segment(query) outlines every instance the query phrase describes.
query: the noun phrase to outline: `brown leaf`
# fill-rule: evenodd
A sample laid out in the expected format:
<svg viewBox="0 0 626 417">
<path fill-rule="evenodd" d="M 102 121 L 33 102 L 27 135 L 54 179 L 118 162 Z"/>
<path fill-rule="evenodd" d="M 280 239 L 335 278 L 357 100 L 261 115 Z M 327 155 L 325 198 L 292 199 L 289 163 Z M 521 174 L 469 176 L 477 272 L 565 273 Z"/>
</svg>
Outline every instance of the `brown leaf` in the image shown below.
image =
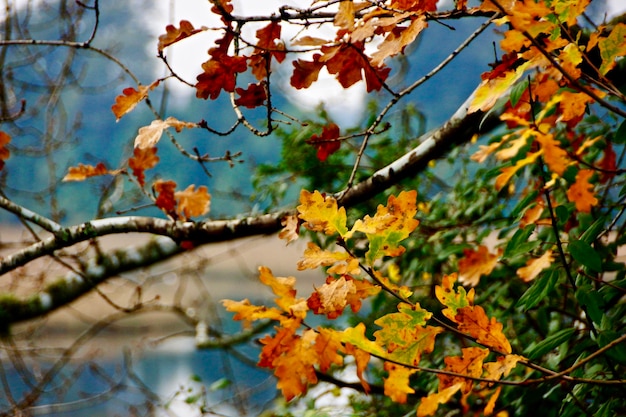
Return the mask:
<svg viewBox="0 0 626 417">
<path fill-rule="evenodd" d="M 207 30 L 207 28 L 203 26 L 203 27 L 196 29 L 193 26 L 189 21 L 185 20 L 181 20 L 179 29 L 172 25 L 166 25 L 166 34 L 159 36 L 158 49 L 159 53 L 160 52 L 167 47 L 181 40 L 200 32 Z"/>
<path fill-rule="evenodd" d="M 298 239 L 299 235 L 300 224 L 297 214 L 287 216 L 281 220 L 281 225 L 284 227 L 279 234 L 278 237 L 287 241 L 287 245 L 288 244 Z"/>
<path fill-rule="evenodd" d="M 425 15 L 421 14 L 420 16 L 412 20 L 408 27 L 397 27 L 389 33 L 382 43 L 378 47 L 378 51 L 372 55 L 372 65 L 376 67 L 381 66 L 386 58 L 394 56 L 402 52 L 406 46 L 413 42 L 421 32 L 424 29 L 428 26 Z"/>
<path fill-rule="evenodd" d="M 154 183 L 153 187 L 155 192 L 157 193 L 157 197 L 155 201 L 155 205 L 161 209 L 169 215 L 173 215 L 177 203 L 175 197 L 176 182 L 169 180 L 167 181 L 159 180 Z"/>
<path fill-rule="evenodd" d="M 122 92 L 123 94 L 116 97 L 115 104 L 110 108 L 116 117 L 116 121 L 120 120 L 122 116 L 130 112 L 136 107 L 138 103 L 147 98 L 149 92 L 158 86 L 160 82 L 159 79 L 148 86 L 139 85 L 137 91 L 133 87 L 125 88 Z"/>
</svg>

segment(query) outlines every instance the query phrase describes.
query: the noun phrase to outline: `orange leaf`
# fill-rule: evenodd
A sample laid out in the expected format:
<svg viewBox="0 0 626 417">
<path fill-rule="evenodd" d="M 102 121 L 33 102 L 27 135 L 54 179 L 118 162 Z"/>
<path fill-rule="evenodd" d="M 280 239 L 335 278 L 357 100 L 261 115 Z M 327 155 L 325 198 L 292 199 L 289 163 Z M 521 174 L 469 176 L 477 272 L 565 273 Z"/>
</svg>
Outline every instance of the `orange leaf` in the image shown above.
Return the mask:
<svg viewBox="0 0 626 417">
<path fill-rule="evenodd" d="M 498 356 L 496 362 L 492 362 L 484 363 L 483 367 L 486 373 L 483 378 L 498 380 L 509 375 L 510 371 L 515 368 L 520 360 L 524 360 L 523 356 L 509 354 L 504 356 Z"/>
<path fill-rule="evenodd" d="M 552 265 L 553 259 L 551 250 L 547 250 L 541 257 L 528 260 L 525 267 L 522 267 L 517 270 L 517 274 L 523 281 L 527 283 L 532 281 L 545 269 Z"/>
<path fill-rule="evenodd" d="M 339 233 L 342 237 L 347 235 L 348 231 L 346 226 L 347 218 L 345 208 L 338 208 L 337 201 L 331 196 L 324 196 L 317 191 L 311 193 L 302 189 L 300 196 L 300 204 L 297 208 L 300 219 L 304 220 L 304 226 L 312 231 L 323 232 L 328 235 Z"/>
<path fill-rule="evenodd" d="M 461 332 L 465 333 L 475 338 L 478 343 L 502 353 L 511 353 L 511 347 L 509 342 L 502 331 L 503 326 L 493 317 L 489 320 L 483 308 L 479 306 L 469 306 L 458 309 L 455 319 Z"/>
<path fill-rule="evenodd" d="M 315 343 L 315 349 L 318 356 L 319 364 L 319 368 L 321 372 L 326 373 L 333 364 L 340 366 L 343 364 L 343 357 L 339 353 L 345 352 L 345 348 L 342 346 L 340 333 L 330 329 L 319 327 L 317 330 L 318 334 Z"/>
<path fill-rule="evenodd" d="M 149 148 L 135 148 L 133 152 L 133 157 L 129 158 L 128 163 L 139 183 L 143 187 L 145 184 L 145 178 L 144 171 L 154 167 L 158 162 L 160 157 L 156 156 L 157 150 L 156 146 Z"/>
<path fill-rule="evenodd" d="M 201 216 L 205 214 L 209 211 L 211 197 L 206 186 L 200 186 L 196 191 L 194 185 L 190 185 L 183 191 L 175 192 L 175 197 L 177 201 L 177 211 L 183 218 L 187 219 L 191 217 Z"/>
<path fill-rule="evenodd" d="M 462 356 L 450 356 L 443 358 L 446 366 L 444 370 L 472 377 L 480 377 L 483 372 L 483 361 L 490 353 L 488 349 L 476 347 L 462 348 Z M 465 396 L 470 392 L 474 384 L 473 380 L 461 377 L 444 374 L 439 374 L 439 391 L 462 382 L 462 391 Z"/>
<path fill-rule="evenodd" d="M 398 26 L 388 34 L 381 44 L 378 47 L 378 51 L 372 55 L 372 65 L 376 67 L 382 65 L 384 60 L 389 57 L 394 56 L 402 52 L 406 46 L 413 42 L 417 37 L 428 25 L 426 21 L 426 15 L 422 14 L 412 20 L 408 27 L 402 27 Z"/>
<path fill-rule="evenodd" d="M 389 76 L 390 68 L 381 67 L 371 64 L 364 52 L 364 42 L 357 42 L 355 43 L 344 43 L 334 46 L 322 46 L 321 50 L 324 55 L 318 60 L 325 64 L 329 73 L 335 75 L 342 87 L 347 88 L 362 80 L 366 82 L 366 88 L 367 92 L 377 91 L 381 89 L 384 81 Z"/>
<path fill-rule="evenodd" d="M 350 343 L 345 343 L 346 354 L 349 354 L 353 356 L 355 360 L 357 377 L 358 377 L 365 392 L 365 393 L 369 393 L 370 387 L 363 375 L 363 374 L 366 369 L 370 359 L 371 355 L 367 351 L 357 348 Z"/>
<path fill-rule="evenodd" d="M 350 295 L 355 295 L 357 291 L 354 281 L 351 277 L 342 277 L 335 279 L 329 276 L 324 285 L 314 291 L 307 301 L 308 307 L 316 314 L 325 314 L 330 319 L 334 319 L 340 316 L 347 305 Z"/>
<path fill-rule="evenodd" d="M 323 163 L 329 156 L 340 148 L 341 143 L 338 139 L 340 135 L 340 129 L 335 123 L 331 123 L 323 127 L 322 136 L 314 135 L 306 142 L 317 148 L 317 158 Z"/>
<path fill-rule="evenodd" d="M 598 200 L 593 193 L 594 187 L 589 181 L 595 172 L 589 169 L 584 169 L 577 172 L 575 183 L 571 185 L 567 192 L 567 197 L 570 202 L 574 202 L 577 210 L 581 212 L 588 213 L 591 211 L 591 207 L 597 205 L 599 201 Z"/>
<path fill-rule="evenodd" d="M 264 284 L 270 287 L 277 297 L 275 300 L 276 304 L 286 312 L 298 318 L 305 318 L 307 308 L 304 298 L 295 299 L 296 292 L 295 285 L 297 280 L 293 277 L 275 277 L 269 268 L 262 266 L 259 269 L 259 280 Z"/>
<path fill-rule="evenodd" d="M 482 275 L 489 275 L 498 263 L 499 254 L 491 254 L 486 246 L 480 245 L 477 250 L 464 249 L 464 256 L 459 262 L 459 283 L 464 285 L 477 286 Z"/>
<path fill-rule="evenodd" d="M 134 109 L 138 103 L 147 98 L 149 92 L 158 86 L 160 82 L 159 79 L 148 86 L 139 85 L 137 90 L 131 87 L 127 88 L 122 91 L 123 94 L 116 97 L 115 104 L 110 108 L 116 117 L 116 121 L 120 120 L 122 116 L 128 113 Z"/>
<path fill-rule="evenodd" d="M 253 321 L 268 319 L 278 321 L 283 320 L 282 312 L 276 308 L 272 307 L 260 306 L 252 305 L 248 299 L 241 300 L 243 301 L 222 300 L 222 303 L 227 310 L 236 314 L 233 317 L 234 320 L 243 321 L 244 328 L 249 328 Z"/>
<path fill-rule="evenodd" d="M 463 384 L 461 381 L 440 391 L 436 393 L 431 394 L 426 397 L 422 398 L 418 407 L 417 412 L 417 417 L 424 417 L 431 416 L 435 414 L 438 408 L 439 404 L 443 404 L 448 402 L 452 396 L 462 388 Z"/>
<path fill-rule="evenodd" d="M 10 155 L 10 151 L 9 150 L 6 146 L 11 141 L 11 137 L 6 133 L 2 131 L 0 131 L 0 170 L 2 170 L 5 164 L 5 162 L 4 161 L 8 159 Z"/>
<path fill-rule="evenodd" d="M 392 401 L 402 404 L 406 403 L 407 399 L 407 394 L 411 394 L 416 391 L 409 386 L 409 377 L 416 372 L 416 369 L 412 369 L 396 364 L 389 362 L 385 362 L 384 367 L 388 374 L 384 381 L 384 394 L 392 399 Z"/>
<path fill-rule="evenodd" d="M 68 168 L 68 174 L 61 181 L 82 181 L 90 177 L 99 176 L 109 174 L 116 174 L 118 171 L 109 171 L 104 164 L 105 163 L 100 162 L 95 166 L 79 164 L 78 166 Z"/>
<path fill-rule="evenodd" d="M 174 194 L 175 196 L 176 183 L 173 181 L 167 181 L 159 180 L 154 183 L 153 188 L 157 195 L 157 197 L 155 201 L 155 205 L 161 209 L 169 215 L 173 215 L 175 208 L 177 203 Z"/>
<path fill-rule="evenodd" d="M 166 25 L 166 34 L 159 36 L 158 49 L 159 53 L 160 52 L 167 47 L 181 40 L 191 36 L 197 33 L 207 30 L 207 28 L 203 27 L 196 29 L 193 26 L 189 21 L 185 20 L 180 20 L 180 28 L 177 28 L 173 25 Z"/>
</svg>

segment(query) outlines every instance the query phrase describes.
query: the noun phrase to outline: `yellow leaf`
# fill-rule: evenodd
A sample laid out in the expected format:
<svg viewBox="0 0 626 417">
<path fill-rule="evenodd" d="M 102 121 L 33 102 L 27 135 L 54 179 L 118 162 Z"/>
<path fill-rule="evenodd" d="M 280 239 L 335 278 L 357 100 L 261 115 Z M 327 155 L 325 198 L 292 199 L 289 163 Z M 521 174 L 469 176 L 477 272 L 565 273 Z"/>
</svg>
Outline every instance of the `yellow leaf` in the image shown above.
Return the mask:
<svg viewBox="0 0 626 417">
<path fill-rule="evenodd" d="M 342 29 L 346 30 L 350 32 L 354 29 L 355 15 L 355 8 L 354 4 L 352 0 L 345 1 L 341 1 L 334 19 L 334 25 Z"/>
<path fill-rule="evenodd" d="M 303 259 L 299 260 L 297 264 L 297 270 L 314 269 L 323 266 L 328 266 L 340 262 L 354 259 L 351 255 L 343 251 L 341 252 L 337 251 L 333 252 L 321 249 L 315 243 L 309 242 L 308 243 L 303 255 Z"/>
<path fill-rule="evenodd" d="M 548 250 L 540 257 L 531 259 L 527 262 L 525 267 L 522 267 L 517 270 L 517 274 L 523 281 L 527 283 L 532 281 L 545 269 L 552 265 L 553 260 L 552 251 Z"/>
<path fill-rule="evenodd" d="M 509 375 L 510 371 L 516 367 L 518 362 L 525 359 L 523 356 L 510 354 L 503 356 L 498 356 L 495 362 L 484 363 L 483 367 L 486 373 L 485 372 L 484 378 L 494 380 L 498 380 Z"/>
<path fill-rule="evenodd" d="M 300 196 L 300 204 L 297 208 L 299 214 L 299 218 L 305 221 L 304 226 L 310 230 L 314 231 L 323 232 L 328 235 L 338 233 L 344 238 L 348 232 L 346 225 L 347 219 L 345 208 L 339 208 L 335 199 L 331 196 L 323 196 L 317 191 L 311 193 L 302 189 Z"/>
<path fill-rule="evenodd" d="M 486 80 L 479 86 L 475 93 L 475 96 L 468 110 L 468 113 L 473 113 L 479 110 L 486 112 L 494 106 L 498 99 L 504 96 L 517 80 L 523 75 L 525 71 L 533 65 L 532 61 L 526 61 L 513 71 L 508 71 L 502 76 Z"/>
<path fill-rule="evenodd" d="M 440 302 L 447 307 L 441 312 L 449 319 L 454 321 L 459 308 L 470 306 L 473 304 L 474 294 L 474 289 L 472 289 L 466 293 L 465 289 L 460 285 L 455 293 L 453 286 L 457 278 L 457 272 L 449 275 L 444 275 L 442 279 L 442 285 L 435 286 L 435 295 Z"/>
<path fill-rule="evenodd" d="M 490 416 L 493 412 L 497 399 L 499 396 L 501 390 L 501 386 L 498 386 L 494 392 L 489 399 L 486 405 L 485 406 L 483 413 L 486 416 Z"/>
<path fill-rule="evenodd" d="M 356 294 L 357 290 L 353 280 L 342 277 L 335 279 L 328 277 L 327 282 L 319 288 L 316 288 L 307 302 L 308 307 L 316 314 L 324 314 L 330 319 L 334 319 L 340 316 L 348 303 L 348 298 L 352 295 Z"/>
<path fill-rule="evenodd" d="M 270 269 L 264 266 L 259 266 L 259 280 L 264 284 L 270 287 L 272 291 L 277 297 L 275 300 L 276 304 L 286 312 L 302 318 L 306 315 L 306 304 L 304 298 L 295 299 L 296 291 L 295 287 L 296 281 L 296 277 L 275 277 Z"/>
<path fill-rule="evenodd" d="M 407 399 L 407 394 L 411 394 L 416 391 L 409 386 L 409 377 L 416 372 L 416 369 L 412 369 L 396 364 L 389 362 L 385 362 L 384 369 L 388 372 L 388 376 L 384 380 L 384 394 L 390 398 L 395 402 L 402 404 L 406 403 Z"/>
<path fill-rule="evenodd" d="M 515 166 L 506 167 L 501 169 L 501 173 L 496 178 L 495 182 L 495 186 L 496 190 L 500 190 L 508 183 L 511 178 L 517 171 L 523 167 L 532 163 L 540 156 L 542 152 L 538 151 L 529 155 L 529 156 L 516 162 Z"/>
<path fill-rule="evenodd" d="M 454 394 L 462 388 L 463 384 L 461 381 L 436 393 L 430 395 L 421 399 L 420 404 L 417 410 L 417 417 L 424 417 L 431 416 L 435 414 L 438 408 L 439 404 L 444 404 L 448 402 Z"/>
<path fill-rule="evenodd" d="M 596 206 L 599 202 L 593 192 L 594 186 L 589 181 L 595 171 L 588 169 L 583 169 L 578 172 L 576 176 L 575 183 L 571 185 L 567 192 L 567 197 L 570 202 L 574 202 L 577 210 L 581 212 L 588 213 L 591 211 L 591 207 Z"/>
<path fill-rule="evenodd" d="M 281 231 L 278 236 L 279 238 L 287 241 L 287 245 L 299 238 L 299 229 L 300 225 L 297 215 L 289 215 L 284 217 L 281 221 L 281 225 L 285 227 Z"/>
<path fill-rule="evenodd" d="M 250 327 L 250 323 L 257 320 L 266 319 L 280 321 L 282 318 L 282 312 L 276 308 L 272 307 L 260 306 L 252 305 L 248 299 L 241 300 L 243 301 L 222 300 L 222 303 L 227 310 L 231 312 L 236 313 L 233 318 L 235 320 L 239 320 L 244 321 L 244 327 Z"/>
</svg>

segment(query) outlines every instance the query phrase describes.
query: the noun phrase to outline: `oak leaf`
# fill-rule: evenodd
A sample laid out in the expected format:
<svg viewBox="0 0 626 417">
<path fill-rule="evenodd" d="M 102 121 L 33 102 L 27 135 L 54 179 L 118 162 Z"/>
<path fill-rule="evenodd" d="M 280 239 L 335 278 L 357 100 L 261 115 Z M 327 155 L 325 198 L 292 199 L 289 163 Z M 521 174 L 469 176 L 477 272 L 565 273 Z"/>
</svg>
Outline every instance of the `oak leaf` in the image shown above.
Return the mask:
<svg viewBox="0 0 626 417">
<path fill-rule="evenodd" d="M 279 63 L 285 59 L 286 55 L 284 43 L 280 40 L 281 32 L 281 26 L 278 21 L 274 21 L 263 28 L 257 30 L 256 34 L 258 41 L 255 46 L 254 54 L 249 59 L 249 66 L 252 70 L 252 74 L 260 81 L 268 77 L 268 72 L 272 57 Z"/>
<path fill-rule="evenodd" d="M 330 319 L 335 319 L 341 315 L 346 306 L 350 305 L 351 309 L 355 313 L 359 311 L 361 306 L 361 300 L 377 293 L 381 289 L 365 281 L 358 281 L 349 276 L 343 276 L 337 279 L 329 276 L 324 285 L 314 291 L 307 301 L 307 306 L 316 314 L 324 314 Z"/>
<path fill-rule="evenodd" d="M 456 292 L 453 286 L 457 279 L 457 272 L 449 275 L 444 275 L 442 279 L 442 285 L 435 285 L 435 294 L 437 298 L 446 307 L 442 312 L 448 319 L 455 321 L 458 309 L 473 305 L 474 293 L 474 289 L 470 289 L 470 291 L 466 293 L 465 287 L 459 286 Z"/>
<path fill-rule="evenodd" d="M 454 320 L 458 325 L 458 330 L 475 338 L 478 343 L 502 353 L 511 353 L 511 347 L 508 340 L 502 331 L 503 326 L 493 316 L 490 321 L 484 310 L 481 306 L 466 306 L 458 309 Z"/>
<path fill-rule="evenodd" d="M 570 202 L 574 202 L 577 210 L 581 212 L 588 213 L 591 211 L 591 207 L 596 206 L 599 202 L 593 193 L 594 185 L 589 182 L 595 171 L 588 169 L 581 169 L 576 176 L 575 183 L 571 185 L 567 191 L 567 197 Z"/>
<path fill-rule="evenodd" d="M 348 231 L 346 225 L 347 219 L 346 212 L 344 207 L 338 208 L 337 201 L 331 196 L 324 196 L 317 191 L 312 193 L 302 189 L 300 196 L 300 205 L 296 207 L 300 217 L 304 222 L 303 226 L 312 231 L 324 232 L 327 236 L 337 233 L 343 237 L 347 235 Z"/>
<path fill-rule="evenodd" d="M 519 355 L 509 354 L 502 356 L 498 356 L 495 362 L 490 362 L 484 363 L 483 367 L 485 371 L 484 378 L 494 380 L 498 380 L 509 375 L 510 371 L 516 367 L 519 361 L 525 360 L 525 358 Z"/>
<path fill-rule="evenodd" d="M 292 242 L 298 239 L 299 235 L 300 223 L 297 214 L 291 214 L 286 216 L 281 220 L 281 224 L 283 228 L 278 236 L 279 238 L 287 241 L 287 245 Z"/>
<path fill-rule="evenodd" d="M 462 356 L 449 356 L 444 358 L 445 366 L 446 371 L 452 372 L 476 378 L 481 376 L 483 372 L 483 361 L 490 353 L 488 349 L 477 347 L 462 348 Z M 439 390 L 462 383 L 461 390 L 465 396 L 470 393 L 474 384 L 473 380 L 458 376 L 443 374 L 438 374 L 439 384 Z"/>
<path fill-rule="evenodd" d="M 189 185 L 185 190 L 176 192 L 175 196 L 177 203 L 177 212 L 182 218 L 187 219 L 194 217 L 205 215 L 209 210 L 211 197 L 206 186 L 201 186 L 196 189 L 194 185 Z"/>
<path fill-rule="evenodd" d="M 70 167 L 67 174 L 61 181 L 82 181 L 86 179 L 91 177 L 105 175 L 109 174 L 114 175 L 120 171 L 109 171 L 106 167 L 104 163 L 100 162 L 96 166 L 80 164 L 75 167 Z"/>
<path fill-rule="evenodd" d="M 552 265 L 553 260 L 552 251 L 548 249 L 542 256 L 538 258 L 534 258 L 527 261 L 526 266 L 522 267 L 517 270 L 517 274 L 523 281 L 527 283 L 532 281 L 545 269 Z"/>
<path fill-rule="evenodd" d="M 291 307 L 299 302 L 301 300 L 296 300 L 296 291 L 295 287 L 296 281 L 296 277 L 275 277 L 270 269 L 264 266 L 258 267 L 259 273 L 259 280 L 264 284 L 270 287 L 272 291 L 277 297 L 274 302 L 286 312 L 291 312 Z"/>
<path fill-rule="evenodd" d="M 355 26 L 355 13 L 356 9 L 353 1 L 349 0 L 350 1 L 341 1 L 340 3 L 334 19 L 334 25 L 348 32 L 352 32 Z"/>
<path fill-rule="evenodd" d="M 370 354 L 375 355 L 380 357 L 384 357 L 386 353 L 385 349 L 377 343 L 369 339 L 365 335 L 366 328 L 364 323 L 360 323 L 355 326 L 344 329 L 341 333 L 341 341 L 345 344 L 349 344 Z"/>
<path fill-rule="evenodd" d="M 327 46 L 322 46 L 321 51 L 323 54 L 319 59 L 326 67 L 329 73 L 336 76 L 336 78 L 344 88 L 348 88 L 361 80 L 365 80 L 367 92 L 377 91 L 381 89 L 390 72 L 390 68 L 373 65 L 364 53 L 364 42 L 357 42 L 353 43 L 343 43 L 339 45 Z"/>
<path fill-rule="evenodd" d="M 416 391 L 409 386 L 409 377 L 418 370 L 409 368 L 404 366 L 390 362 L 384 362 L 384 369 L 388 372 L 388 376 L 384 380 L 384 394 L 389 397 L 393 401 L 402 404 L 406 403 L 407 399 L 407 395 L 415 392 Z"/>
<path fill-rule="evenodd" d="M 256 84 L 249 84 L 248 89 L 238 88 L 234 89 L 239 96 L 239 97 L 235 99 L 235 105 L 241 106 L 252 109 L 253 108 L 260 106 L 267 100 L 267 96 L 265 84 L 263 82 Z"/>
<path fill-rule="evenodd" d="M 294 67 L 293 73 L 290 79 L 290 85 L 297 89 L 304 89 L 310 87 L 313 82 L 317 81 L 320 71 L 325 64 L 319 61 L 321 54 L 313 54 L 313 61 L 301 60 L 303 59 L 294 60 L 292 64 Z"/>
<path fill-rule="evenodd" d="M 144 171 L 153 168 L 159 162 L 159 157 L 156 155 L 157 151 L 157 147 L 147 147 L 145 148 L 135 148 L 133 151 L 133 157 L 129 158 L 128 164 L 137 180 L 142 187 L 145 185 L 145 176 Z"/>
<path fill-rule="evenodd" d="M 167 47 L 181 40 L 191 36 L 197 33 L 207 30 L 204 26 L 200 28 L 194 28 L 193 24 L 186 20 L 181 20 L 179 24 L 181 26 L 177 28 L 173 25 L 166 25 L 166 34 L 159 36 L 158 49 L 159 53 L 160 52 Z"/>
<path fill-rule="evenodd" d="M 480 245 L 477 250 L 469 249 L 464 249 L 464 256 L 459 262 L 459 283 L 463 285 L 476 286 L 480 281 L 480 277 L 483 275 L 489 275 L 498 263 L 499 254 L 491 254 L 486 246 Z"/>
<path fill-rule="evenodd" d="M 337 251 L 333 252 L 327 250 L 323 250 L 313 242 L 308 242 L 302 259 L 297 262 L 297 270 L 314 269 L 323 266 L 328 266 L 340 262 L 351 261 L 355 259 L 351 255 L 344 251 L 341 252 Z M 357 261 L 357 268 L 358 266 L 358 259 Z"/>
<path fill-rule="evenodd" d="M 157 196 L 155 201 L 155 205 L 161 209 L 170 216 L 174 216 L 177 203 L 175 196 L 176 184 L 175 182 L 170 180 L 166 181 L 162 180 L 157 180 L 153 185 L 153 189 Z"/>
<path fill-rule="evenodd" d="M 10 143 L 11 139 L 10 135 L 2 131 L 0 131 L 0 170 L 2 170 L 5 164 L 5 161 L 9 158 L 10 154 L 10 152 L 7 146 Z"/>
<path fill-rule="evenodd" d="M 525 158 L 518 160 L 514 166 L 505 167 L 501 169 L 501 173 L 496 177 L 495 182 L 495 187 L 498 191 L 502 189 L 509 181 L 516 172 L 523 167 L 532 163 L 542 154 L 542 151 L 538 151 L 530 154 Z"/>
<path fill-rule="evenodd" d="M 355 361 L 357 377 L 358 377 L 360 381 L 365 393 L 370 393 L 370 387 L 367 381 L 364 376 L 364 373 L 371 357 L 370 353 L 364 350 L 357 348 L 350 343 L 345 343 L 344 347 L 345 347 L 346 354 L 352 355 L 354 357 Z"/>
<path fill-rule="evenodd" d="M 417 195 L 416 191 L 403 191 L 396 197 L 392 195 L 388 198 L 387 206 L 379 205 L 376 213 L 374 217 L 366 216 L 361 220 L 357 220 L 354 224 L 350 233 L 358 231 L 366 234 L 369 242 L 369 249 L 365 256 L 369 264 L 372 265 L 376 259 L 386 256 L 399 256 L 404 252 L 405 248 L 399 244 L 411 234 L 419 224 L 418 220 L 414 218 L 417 212 L 417 205 L 416 201 Z"/>
<path fill-rule="evenodd" d="M 343 365 L 343 356 L 339 353 L 345 353 L 346 350 L 341 342 L 341 338 L 339 333 L 331 329 L 327 329 L 319 326 L 317 330 L 318 333 L 314 347 L 318 357 L 319 369 L 321 372 L 325 373 L 330 369 L 333 364 L 339 366 Z"/>
<path fill-rule="evenodd" d="M 414 306 L 406 303 L 399 303 L 397 313 L 390 313 L 379 318 L 374 323 L 381 327 L 374 335 L 378 344 L 385 347 L 387 351 L 386 357 L 395 361 L 415 366 L 419 364 L 422 354 L 432 352 L 434 348 L 435 336 L 444 331 L 441 327 L 424 326 L 433 314 L 421 308 L 418 303 Z"/>
<path fill-rule="evenodd" d="M 535 64 L 531 61 L 526 61 L 514 70 L 508 71 L 500 77 L 484 80 L 475 92 L 474 98 L 471 103 L 468 109 L 468 113 L 473 113 L 479 110 L 485 112 L 492 108 L 498 100 L 506 94 L 516 81 L 522 77 L 525 71 Z"/>
<path fill-rule="evenodd" d="M 250 328 L 251 322 L 259 320 L 268 319 L 277 321 L 281 321 L 283 318 L 282 311 L 274 307 L 258 306 L 251 304 L 248 299 L 241 300 L 243 301 L 223 300 L 221 301 L 227 311 L 235 313 L 233 320 L 243 321 L 244 328 Z"/>
<path fill-rule="evenodd" d="M 322 163 L 333 153 L 339 150 L 341 143 L 338 139 L 340 135 L 340 129 L 336 124 L 331 123 L 323 127 L 321 136 L 313 135 L 306 141 L 317 148 L 317 157 Z"/>
<path fill-rule="evenodd" d="M 236 84 L 236 74 L 247 71 L 247 58 L 243 56 L 232 56 L 228 55 L 229 48 L 234 38 L 234 34 L 229 31 L 220 39 L 215 42 L 217 46 L 209 50 L 210 59 L 202 64 L 203 73 L 197 76 L 196 91 L 196 96 L 199 98 L 215 100 L 223 90 L 227 92 L 234 92 Z"/>
<path fill-rule="evenodd" d="M 149 92 L 158 86 L 160 82 L 159 79 L 148 86 L 139 85 L 137 90 L 131 87 L 125 88 L 122 92 L 122 94 L 116 97 L 115 102 L 112 106 L 111 109 L 116 117 L 116 121 L 120 121 L 121 117 L 133 110 L 137 105 L 138 103 L 147 98 Z"/>
<path fill-rule="evenodd" d="M 615 67 L 619 58 L 626 56 L 626 24 L 622 23 L 618 23 L 611 31 L 611 33 L 605 38 L 599 40 L 598 43 L 602 60 L 602 63 L 600 67 L 600 73 L 605 76 L 609 71 Z"/>
<path fill-rule="evenodd" d="M 168 128 L 173 127 L 178 132 L 185 128 L 194 128 L 199 125 L 196 123 L 181 121 L 169 116 L 167 119 L 163 120 L 158 119 L 151 122 L 150 126 L 145 126 L 140 128 L 134 142 L 134 148 L 153 148 L 159 141 L 164 131 Z"/>
<path fill-rule="evenodd" d="M 392 30 L 378 47 L 378 51 L 373 54 L 371 64 L 376 67 L 380 66 L 386 58 L 394 56 L 402 52 L 406 46 L 412 43 L 417 37 L 428 25 L 426 21 L 426 15 L 422 14 L 417 17 L 410 20 L 410 24 L 406 27 L 402 27 L 398 26 Z"/>
<path fill-rule="evenodd" d="M 421 399 L 420 403 L 417 409 L 417 417 L 425 417 L 435 415 L 439 405 L 447 403 L 452 397 L 457 392 L 463 387 L 462 381 L 455 384 Z"/>
</svg>

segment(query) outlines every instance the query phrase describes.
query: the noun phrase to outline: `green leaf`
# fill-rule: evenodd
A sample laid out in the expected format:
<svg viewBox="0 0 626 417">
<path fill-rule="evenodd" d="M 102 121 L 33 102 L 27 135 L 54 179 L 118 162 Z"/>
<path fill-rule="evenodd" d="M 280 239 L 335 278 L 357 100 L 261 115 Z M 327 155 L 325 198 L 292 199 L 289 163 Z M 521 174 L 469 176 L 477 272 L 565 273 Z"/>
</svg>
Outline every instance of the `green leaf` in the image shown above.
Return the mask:
<svg viewBox="0 0 626 417">
<path fill-rule="evenodd" d="M 570 339 L 573 335 L 577 329 L 571 328 L 567 328 L 559 331 L 549 336 L 534 346 L 530 347 L 525 350 L 526 355 L 532 360 L 536 359 L 544 355 L 565 342 Z"/>
<path fill-rule="evenodd" d="M 554 268 L 543 272 L 539 278 L 535 280 L 533 284 L 522 296 L 519 300 L 516 305 L 520 307 L 524 307 L 524 312 L 536 306 L 539 302 L 550 294 L 554 288 L 560 276 L 560 270 Z"/>
<path fill-rule="evenodd" d="M 524 92 L 528 89 L 528 85 L 529 83 L 527 79 L 522 82 L 514 85 L 511 90 L 510 97 L 511 106 L 514 107 L 516 106 Z"/>
<path fill-rule="evenodd" d="M 521 253 L 525 253 L 537 247 L 541 242 L 535 241 L 528 242 L 528 239 L 535 229 L 535 225 L 529 225 L 524 228 L 520 229 L 516 232 L 508 243 L 503 254 L 503 258 L 510 258 Z"/>
<path fill-rule="evenodd" d="M 611 359 L 621 364 L 622 365 L 626 365 L 626 346 L 623 342 L 616 345 L 609 349 L 606 353 Z M 619 337 L 623 336 L 623 334 L 612 330 L 608 330 L 600 333 L 597 340 L 598 346 L 602 348 Z"/>
<path fill-rule="evenodd" d="M 615 133 L 613 138 L 613 142 L 617 144 L 621 144 L 626 143 L 626 120 L 624 120 L 617 129 Z"/>
<path fill-rule="evenodd" d="M 569 243 L 569 249 L 570 253 L 575 260 L 582 265 L 590 269 L 595 272 L 602 272 L 602 260 L 599 254 L 592 248 L 590 244 L 584 241 L 580 240 L 574 240 Z"/>
<path fill-rule="evenodd" d="M 605 217 L 601 217 L 596 219 L 592 225 L 586 228 L 585 232 L 581 235 L 580 240 L 590 245 L 594 241 L 595 241 L 598 236 L 604 229 L 605 221 Z"/>
<path fill-rule="evenodd" d="M 585 311 L 591 319 L 596 323 L 601 323 L 603 316 L 603 310 L 604 300 L 601 294 L 590 285 L 584 285 L 578 287 L 575 295 L 577 300 L 585 307 Z"/>
</svg>

